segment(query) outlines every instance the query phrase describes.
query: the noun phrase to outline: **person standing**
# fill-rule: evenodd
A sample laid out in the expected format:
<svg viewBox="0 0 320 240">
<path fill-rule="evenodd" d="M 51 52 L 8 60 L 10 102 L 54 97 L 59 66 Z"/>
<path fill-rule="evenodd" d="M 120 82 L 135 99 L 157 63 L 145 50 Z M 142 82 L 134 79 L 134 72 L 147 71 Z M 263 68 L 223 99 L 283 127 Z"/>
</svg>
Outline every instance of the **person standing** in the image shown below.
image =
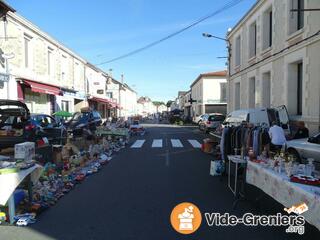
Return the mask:
<svg viewBox="0 0 320 240">
<path fill-rule="evenodd" d="M 286 139 L 285 134 L 283 128 L 277 125 L 276 122 L 272 122 L 272 126 L 269 130 L 269 133 L 268 131 L 271 140 L 271 144 L 270 148 L 271 150 L 275 150 L 279 149 L 286 143 Z"/>
<path fill-rule="evenodd" d="M 297 124 L 297 131 L 294 136 L 293 139 L 295 139 L 308 138 L 309 136 L 309 132 L 308 128 L 305 127 L 305 123 L 303 121 L 299 121 Z"/>
</svg>

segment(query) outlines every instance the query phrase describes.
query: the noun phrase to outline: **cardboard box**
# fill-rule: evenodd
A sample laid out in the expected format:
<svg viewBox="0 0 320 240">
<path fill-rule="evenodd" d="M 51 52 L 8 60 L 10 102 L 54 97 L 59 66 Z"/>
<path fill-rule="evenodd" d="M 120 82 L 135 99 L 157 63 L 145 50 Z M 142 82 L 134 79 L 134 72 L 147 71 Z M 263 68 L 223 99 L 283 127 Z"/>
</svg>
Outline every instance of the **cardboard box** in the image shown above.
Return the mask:
<svg viewBox="0 0 320 240">
<path fill-rule="evenodd" d="M 15 144 L 14 155 L 16 160 L 29 161 L 34 159 L 35 155 L 35 143 L 33 142 L 23 142 L 25 143 Z"/>
</svg>

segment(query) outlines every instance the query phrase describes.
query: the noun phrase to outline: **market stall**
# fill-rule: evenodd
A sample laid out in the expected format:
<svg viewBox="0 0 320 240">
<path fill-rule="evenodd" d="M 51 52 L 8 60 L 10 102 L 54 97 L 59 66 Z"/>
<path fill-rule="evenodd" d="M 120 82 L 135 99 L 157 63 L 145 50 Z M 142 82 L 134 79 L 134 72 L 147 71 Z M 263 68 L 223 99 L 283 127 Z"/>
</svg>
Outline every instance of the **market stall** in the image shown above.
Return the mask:
<svg viewBox="0 0 320 240">
<path fill-rule="evenodd" d="M 0 174 L 0 205 L 4 206 L 8 201 L 9 215 L 10 219 L 10 223 L 14 223 L 15 209 L 15 205 L 14 201 L 13 194 L 15 190 L 20 184 L 23 180 L 30 176 L 30 181 L 34 184 L 37 182 L 41 174 L 42 168 L 40 165 L 37 164 L 27 169 L 23 170 L 21 170 L 17 169 L 16 172 L 9 172 L 4 174 Z"/>
<path fill-rule="evenodd" d="M 320 231 L 320 181 L 314 181 L 315 186 L 311 185 L 303 184 L 292 182 L 293 178 L 287 176 L 282 170 L 280 173 L 268 167 L 264 162 L 260 163 L 251 161 L 247 161 L 247 165 L 246 178 L 246 182 L 257 187 L 273 198 L 287 208 L 298 204 L 305 203 L 308 207 L 308 211 L 302 213 L 306 221 L 318 228 Z M 311 180 L 309 183 L 312 184 Z"/>
</svg>

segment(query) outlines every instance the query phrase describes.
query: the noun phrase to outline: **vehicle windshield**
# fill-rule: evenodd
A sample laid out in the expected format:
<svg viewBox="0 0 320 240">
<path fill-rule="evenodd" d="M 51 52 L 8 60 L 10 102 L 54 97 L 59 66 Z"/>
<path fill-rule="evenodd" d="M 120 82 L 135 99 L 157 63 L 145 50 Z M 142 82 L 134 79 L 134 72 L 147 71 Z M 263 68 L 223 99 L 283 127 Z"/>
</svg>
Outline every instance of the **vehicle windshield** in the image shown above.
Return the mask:
<svg viewBox="0 0 320 240">
<path fill-rule="evenodd" d="M 71 120 L 71 121 L 76 122 L 80 120 L 88 117 L 90 113 L 89 112 L 85 112 L 81 113 L 80 112 L 76 112 L 76 114 L 75 112 Z"/>
</svg>

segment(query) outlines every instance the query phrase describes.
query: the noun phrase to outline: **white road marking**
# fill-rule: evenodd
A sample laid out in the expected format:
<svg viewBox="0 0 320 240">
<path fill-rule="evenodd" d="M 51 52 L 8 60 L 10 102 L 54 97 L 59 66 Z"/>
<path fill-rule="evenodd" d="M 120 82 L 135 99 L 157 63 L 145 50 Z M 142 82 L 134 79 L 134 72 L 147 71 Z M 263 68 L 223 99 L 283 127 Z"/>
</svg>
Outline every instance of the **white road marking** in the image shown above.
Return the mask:
<svg viewBox="0 0 320 240">
<path fill-rule="evenodd" d="M 130 147 L 133 148 L 141 148 L 145 141 L 146 140 L 136 140 L 135 143 Z"/>
<path fill-rule="evenodd" d="M 162 139 L 154 139 L 152 144 L 152 148 L 162 148 Z"/>
<path fill-rule="evenodd" d="M 183 146 L 180 140 L 178 139 L 171 139 L 171 141 L 172 147 L 176 148 L 180 148 L 183 147 Z"/>
<path fill-rule="evenodd" d="M 196 140 L 190 140 L 189 138 L 188 142 L 195 148 L 201 148 L 201 144 Z"/>
</svg>

